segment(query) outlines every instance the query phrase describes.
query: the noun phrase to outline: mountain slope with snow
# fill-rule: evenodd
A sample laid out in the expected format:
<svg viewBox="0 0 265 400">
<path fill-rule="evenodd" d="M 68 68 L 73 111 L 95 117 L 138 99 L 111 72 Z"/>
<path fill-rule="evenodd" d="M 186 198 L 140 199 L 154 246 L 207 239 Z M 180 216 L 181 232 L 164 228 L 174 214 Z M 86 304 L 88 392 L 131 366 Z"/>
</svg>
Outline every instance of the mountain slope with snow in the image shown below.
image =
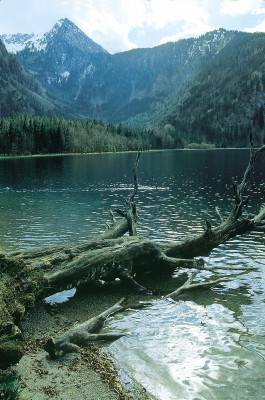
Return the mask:
<svg viewBox="0 0 265 400">
<path fill-rule="evenodd" d="M 5 35 L 0 36 L 21 63 L 40 83 L 45 89 L 51 101 L 59 107 L 66 118 L 95 118 L 114 123 L 125 121 L 132 126 L 151 128 L 168 125 L 176 131 L 184 132 L 194 141 L 193 135 L 200 129 L 200 135 L 208 141 L 214 130 L 216 137 L 222 136 L 225 131 L 231 131 L 234 136 L 239 136 L 238 131 L 241 125 L 247 126 L 247 121 L 256 113 L 255 108 L 265 105 L 264 95 L 265 79 L 262 56 L 265 46 L 265 36 L 219 29 L 195 39 L 187 39 L 150 48 L 133 50 L 112 55 L 85 35 L 77 26 L 67 19 L 62 19 L 48 32 L 41 35 L 27 34 Z M 205 120 L 212 128 L 205 134 Z M 241 56 L 246 49 L 246 57 Z M 249 92 L 248 87 L 256 89 Z M 240 62 L 232 62 L 236 58 Z"/>
<path fill-rule="evenodd" d="M 66 114 L 74 115 L 92 118 L 102 118 L 107 121 L 118 122 L 146 111 L 155 109 L 177 90 L 181 84 L 195 74 L 203 63 L 211 59 L 234 37 L 234 33 L 223 30 L 219 30 L 207 34 L 197 39 L 182 40 L 175 43 L 170 43 L 150 49 L 139 49 L 111 55 L 87 36 L 73 23 L 66 18 L 60 20 L 50 31 L 42 35 L 27 34 L 5 35 L 1 36 L 9 50 L 15 52 L 18 59 L 27 70 L 36 78 L 52 97 L 59 98 L 59 103 L 63 102 L 68 105 L 65 110 Z"/>
<path fill-rule="evenodd" d="M 14 55 L 8 53 L 2 41 L 0 39 L 0 117 L 10 116 L 12 114 L 28 114 L 33 116 L 51 112 L 55 110 L 54 105 L 46 98 L 44 90 L 40 86 L 38 82 L 29 73 L 24 70 L 17 60 Z"/>
<path fill-rule="evenodd" d="M 8 52 L 15 54 L 19 52 L 19 51 L 23 51 L 26 47 L 32 51 L 37 50 L 37 51 L 44 50 L 46 46 L 47 45 L 45 41 L 44 34 L 36 34 L 32 33 L 30 34 L 8 34 L 0 35 L 0 38 L 4 43 Z"/>
<path fill-rule="evenodd" d="M 17 58 L 21 63 L 41 84 L 53 97 L 57 97 L 63 101 L 73 101 L 79 92 L 83 77 L 93 68 L 93 65 L 98 63 L 98 59 L 108 56 L 108 53 L 100 46 L 86 36 L 77 26 L 67 19 L 62 19 L 48 32 L 42 35 L 27 34 L 5 35 L 0 36 L 10 52 L 14 52 Z"/>
</svg>

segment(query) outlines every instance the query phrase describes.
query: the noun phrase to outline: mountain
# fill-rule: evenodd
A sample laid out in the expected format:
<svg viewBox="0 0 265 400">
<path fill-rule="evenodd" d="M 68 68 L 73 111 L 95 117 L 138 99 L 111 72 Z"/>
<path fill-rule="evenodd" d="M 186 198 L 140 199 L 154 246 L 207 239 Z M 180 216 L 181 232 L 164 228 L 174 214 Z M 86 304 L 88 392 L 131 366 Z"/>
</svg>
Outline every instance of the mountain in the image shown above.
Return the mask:
<svg viewBox="0 0 265 400">
<path fill-rule="evenodd" d="M 198 143 L 202 142 L 213 143 L 220 147 L 235 146 L 248 146 L 249 132 L 253 131 L 256 144 L 265 142 L 264 122 L 265 118 L 265 33 L 250 34 L 236 31 L 233 39 L 225 46 L 210 60 L 202 65 L 192 79 L 184 82 L 178 92 L 173 96 L 154 113 L 147 112 L 139 115 L 126 122 L 129 127 L 142 127 L 155 128 L 161 131 L 173 133 L 176 142 L 183 146 L 189 143 Z"/>
<path fill-rule="evenodd" d="M 265 33 L 253 34 L 219 29 L 195 39 L 187 39 L 150 48 L 133 50 L 112 55 L 85 35 L 77 26 L 67 19 L 61 19 L 51 31 L 42 35 L 27 34 L 5 35 L 1 36 L 9 50 L 14 52 L 17 59 L 39 82 L 44 88 L 49 99 L 65 117 L 99 119 L 115 123 L 124 122 L 130 127 L 155 130 L 157 135 L 163 134 L 162 146 L 175 146 L 182 147 L 192 142 L 196 144 L 203 142 L 214 143 L 220 146 L 236 145 L 241 146 L 246 144 L 247 132 L 253 128 L 259 141 L 264 141 L 263 135 L 265 100 L 265 64 L 264 59 Z"/>
<path fill-rule="evenodd" d="M 157 109 L 171 95 L 176 92 L 182 83 L 194 75 L 198 70 L 203 62 L 207 62 L 227 44 L 235 36 L 233 32 L 218 30 L 207 34 L 197 39 L 182 40 L 175 43 L 170 43 L 150 49 L 138 49 L 111 55 L 85 35 L 77 26 L 67 19 L 61 19 L 50 32 L 40 36 L 21 34 L 1 36 L 9 50 L 16 51 L 16 57 L 28 71 L 34 75 L 51 96 L 52 100 L 56 102 L 55 97 L 68 103 L 68 107 L 64 105 L 66 114 L 72 113 L 76 116 L 96 118 L 118 123 L 145 111 Z"/>
<path fill-rule="evenodd" d="M 57 98 L 64 101 L 74 102 L 79 91 L 86 74 L 92 71 L 95 65 L 100 64 L 104 64 L 104 57 L 109 54 L 102 47 L 91 40 L 72 22 L 65 18 L 57 22 L 51 31 L 42 35 L 27 34 L 5 35 L 0 36 L 6 45 L 8 50 L 15 52 L 17 58 L 22 65 L 35 77 L 51 96 L 51 100 L 57 102 Z M 69 110 L 73 107 L 69 104 Z M 58 102 L 62 105 L 62 102 Z"/>
<path fill-rule="evenodd" d="M 89 104 L 93 113 L 97 112 L 97 116 L 116 123 L 148 110 L 152 111 L 161 105 L 171 95 L 176 92 L 182 83 L 194 75 L 198 70 L 203 62 L 207 62 L 234 37 L 234 33 L 223 30 L 219 30 L 207 34 L 200 38 L 184 40 L 174 43 L 169 43 L 149 49 L 138 49 L 116 54 L 110 57 L 105 65 L 97 65 L 92 74 L 87 74 L 76 100 L 81 109 L 82 104 Z"/>
<path fill-rule="evenodd" d="M 44 50 L 46 46 L 45 41 L 45 35 L 40 35 L 32 33 L 30 34 L 21 34 L 17 33 L 19 34 L 4 34 L 0 36 L 1 40 L 4 42 L 8 52 L 12 53 L 16 53 L 25 49 L 26 48 L 31 50 L 32 51 L 39 49 L 37 50 Z"/>
<path fill-rule="evenodd" d="M 100 53 L 98 52 L 108 53 L 102 47 L 91 40 L 73 23 L 69 19 L 65 18 L 58 21 L 54 26 L 51 31 L 43 34 L 16 34 L 0 35 L 0 37 L 5 43 L 8 51 L 14 53 L 25 50 L 26 49 L 32 52 L 48 50 L 50 45 L 54 46 L 53 50 L 58 50 L 60 52 L 67 51 L 69 46 L 75 47 L 84 52 L 85 53 Z M 60 39 L 60 43 L 58 43 L 58 39 Z M 62 42 L 62 35 L 64 40 Z"/>
<path fill-rule="evenodd" d="M 2 41 L 0 40 L 0 117 L 10 116 L 12 114 L 21 114 L 26 113 L 33 116 L 50 112 L 55 108 L 51 102 L 47 100 L 44 92 L 37 81 L 27 72 L 22 67 L 17 60 L 14 55 L 8 53 Z"/>
</svg>

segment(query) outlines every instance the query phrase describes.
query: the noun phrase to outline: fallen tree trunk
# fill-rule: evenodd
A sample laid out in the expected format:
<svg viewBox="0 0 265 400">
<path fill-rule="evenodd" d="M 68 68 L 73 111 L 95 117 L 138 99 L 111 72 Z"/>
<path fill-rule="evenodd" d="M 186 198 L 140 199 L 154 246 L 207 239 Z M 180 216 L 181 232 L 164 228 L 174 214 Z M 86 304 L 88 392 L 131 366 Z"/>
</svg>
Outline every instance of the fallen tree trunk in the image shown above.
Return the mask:
<svg viewBox="0 0 265 400">
<path fill-rule="evenodd" d="M 112 314 L 122 312 L 126 310 L 138 310 L 147 307 L 152 307 L 152 302 L 141 302 L 137 304 L 126 304 L 127 302 L 124 297 L 113 306 L 94 317 L 83 323 L 75 325 L 66 332 L 54 338 L 54 337 L 49 338 L 43 348 L 49 353 L 51 359 L 57 358 L 67 353 L 80 352 L 82 347 L 86 346 L 92 342 L 106 340 L 115 340 L 131 334 L 122 333 L 106 334 L 95 333 L 103 328 L 106 318 Z M 161 298 L 164 299 L 170 299 L 175 300 L 184 292 L 190 291 L 203 288 L 207 288 L 218 285 L 223 282 L 227 282 L 232 280 L 239 275 L 243 275 L 241 273 L 232 277 L 224 277 L 216 279 L 212 281 L 201 282 L 193 284 L 193 281 L 200 271 L 198 270 L 193 272 L 186 282 L 181 286 L 172 292 Z"/>
<path fill-rule="evenodd" d="M 81 243 L 52 246 L 7 253 L 1 257 L 0 262 L 1 281 L 0 292 L 0 359 L 5 360 L 9 357 L 10 351 L 9 344 L 17 340 L 18 345 L 11 362 L 16 362 L 22 353 L 20 342 L 20 333 L 16 326 L 27 307 L 32 306 L 39 300 L 62 289 L 77 285 L 81 282 L 94 282 L 98 280 L 110 281 L 119 278 L 134 289 L 140 291 L 145 289 L 133 279 L 141 272 L 170 272 L 175 268 L 207 269 L 203 264 L 203 260 L 193 258 L 209 254 L 212 249 L 234 237 L 254 230 L 265 231 L 265 208 L 261 209 L 257 215 L 251 218 L 241 218 L 243 208 L 248 200 L 242 197 L 257 158 L 265 149 L 265 145 L 255 152 L 251 144 L 251 154 L 249 163 L 241 183 L 238 185 L 234 183 L 235 203 L 230 215 L 224 221 L 218 212 L 221 222 L 219 226 L 213 228 L 208 221 L 204 232 L 189 239 L 179 242 L 156 242 L 136 236 L 136 225 L 137 213 L 134 200 L 138 187 L 137 168 L 140 154 L 138 154 L 134 168 L 134 190 L 127 201 L 128 207 L 127 211 L 116 210 L 123 218 L 117 222 L 112 213 L 113 227 L 94 239 Z M 128 231 L 131 236 L 124 236 Z M 5 361 L 2 366 L 9 363 Z"/>
</svg>

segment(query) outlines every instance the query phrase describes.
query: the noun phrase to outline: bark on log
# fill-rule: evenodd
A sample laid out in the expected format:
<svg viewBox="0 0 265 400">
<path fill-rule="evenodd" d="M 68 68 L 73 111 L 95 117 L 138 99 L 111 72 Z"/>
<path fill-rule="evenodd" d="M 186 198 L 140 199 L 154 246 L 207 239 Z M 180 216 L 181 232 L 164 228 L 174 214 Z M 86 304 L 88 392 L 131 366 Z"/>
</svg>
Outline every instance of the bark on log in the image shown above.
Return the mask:
<svg viewBox="0 0 265 400">
<path fill-rule="evenodd" d="M 88 345 L 91 341 L 110 340 L 115 340 L 127 334 L 96 334 L 94 333 L 102 328 L 106 319 L 109 315 L 129 309 L 141 309 L 148 306 L 152 306 L 152 303 L 148 302 L 143 302 L 136 304 L 124 306 L 125 298 L 123 298 L 113 306 L 103 312 L 97 316 L 81 324 L 77 325 L 55 338 L 50 338 L 45 345 L 44 348 L 49 354 L 52 360 L 67 353 L 76 352 L 80 352 L 80 347 Z M 174 291 L 162 298 L 176 300 L 178 296 L 184 292 L 209 287 L 233 280 L 233 278 L 227 277 L 219 278 L 209 282 L 202 282 L 191 284 L 200 271 L 196 270 L 191 275 L 185 283 Z"/>
</svg>

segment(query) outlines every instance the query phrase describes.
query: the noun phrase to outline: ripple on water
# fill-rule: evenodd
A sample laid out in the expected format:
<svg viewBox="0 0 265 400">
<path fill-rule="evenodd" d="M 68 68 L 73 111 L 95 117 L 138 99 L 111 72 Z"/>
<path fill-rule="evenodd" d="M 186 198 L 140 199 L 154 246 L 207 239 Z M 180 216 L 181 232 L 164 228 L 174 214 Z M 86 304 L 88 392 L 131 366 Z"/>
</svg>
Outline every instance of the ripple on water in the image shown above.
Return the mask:
<svg viewBox="0 0 265 400">
<path fill-rule="evenodd" d="M 135 378 L 149 391 L 155 396 L 162 400 L 178 399 L 194 399 L 194 393 L 198 399 L 216 399 L 215 393 L 218 388 L 218 399 L 231 398 L 238 398 L 238 390 L 240 390 L 240 399 L 249 394 L 241 390 L 243 381 L 249 378 L 250 372 L 256 378 L 260 375 L 256 372 L 257 367 L 263 368 L 263 363 L 256 350 L 249 358 L 249 348 L 241 345 L 240 339 L 247 331 L 243 324 L 235 319 L 234 313 L 220 304 L 201 306 L 192 302 L 179 302 L 159 301 L 149 308 L 136 312 L 131 312 L 121 319 L 114 316 L 108 322 L 108 331 L 117 330 L 134 332 L 130 336 L 124 337 L 111 345 L 109 350 L 116 359 L 121 367 Z M 255 399 L 263 393 L 265 388 L 264 384 L 248 399 Z M 231 379 L 233 383 L 231 393 Z"/>
</svg>

